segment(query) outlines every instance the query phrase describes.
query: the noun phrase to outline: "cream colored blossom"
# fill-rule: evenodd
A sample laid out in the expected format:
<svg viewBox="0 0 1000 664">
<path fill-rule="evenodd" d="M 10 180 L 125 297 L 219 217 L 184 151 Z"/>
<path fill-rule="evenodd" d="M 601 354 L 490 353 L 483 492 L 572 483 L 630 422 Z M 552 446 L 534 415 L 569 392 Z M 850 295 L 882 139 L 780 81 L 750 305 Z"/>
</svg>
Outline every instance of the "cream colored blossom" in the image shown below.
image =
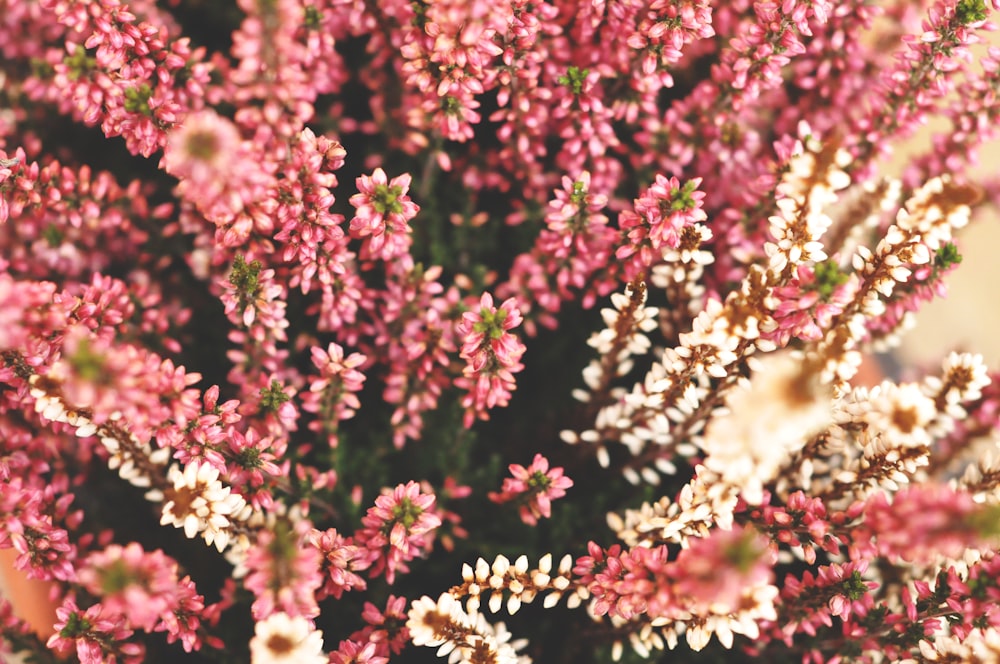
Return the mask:
<svg viewBox="0 0 1000 664">
<path fill-rule="evenodd" d="M 226 548 L 232 536 L 232 526 L 234 521 L 244 520 L 248 515 L 245 500 L 219 480 L 219 471 L 209 464 L 195 461 L 188 464 L 183 471 L 176 464 L 170 468 L 168 475 L 169 488 L 163 491 L 147 494 L 147 498 L 154 500 L 162 496 L 163 503 L 161 525 L 171 524 L 184 530 L 186 537 L 193 538 L 200 532 L 208 545 L 214 545 L 221 552 Z"/>
<path fill-rule="evenodd" d="M 323 652 L 323 636 L 322 631 L 314 629 L 307 619 L 300 616 L 292 617 L 284 613 L 276 613 L 263 620 L 257 622 L 255 626 L 255 636 L 250 640 L 251 664 L 326 664 L 328 657 Z"/>
<path fill-rule="evenodd" d="M 706 455 L 704 466 L 719 475 L 721 481 L 737 488 L 748 503 L 757 504 L 761 503 L 763 487 L 773 479 L 792 453 L 802 448 L 812 435 L 826 428 L 832 421 L 831 403 L 832 389 L 821 383 L 811 367 L 800 353 L 789 352 L 769 356 L 758 361 L 749 383 L 743 383 L 732 390 L 727 398 L 728 413 L 713 419 L 707 427 L 701 445 Z"/>
</svg>

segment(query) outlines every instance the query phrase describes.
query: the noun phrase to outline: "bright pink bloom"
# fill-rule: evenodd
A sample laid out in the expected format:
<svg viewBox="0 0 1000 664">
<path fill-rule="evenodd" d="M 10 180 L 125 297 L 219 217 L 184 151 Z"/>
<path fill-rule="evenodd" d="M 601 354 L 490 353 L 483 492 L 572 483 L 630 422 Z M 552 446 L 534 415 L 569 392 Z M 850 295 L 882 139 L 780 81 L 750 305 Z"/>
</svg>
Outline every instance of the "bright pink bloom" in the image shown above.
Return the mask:
<svg viewBox="0 0 1000 664">
<path fill-rule="evenodd" d="M 388 181 L 385 172 L 377 167 L 370 176 L 361 175 L 357 180 L 358 193 L 350 197 L 350 202 L 357 210 L 350 222 L 350 233 L 353 238 L 367 239 L 362 248 L 362 258 L 375 258 L 387 261 L 408 251 L 411 242 L 409 222 L 420 209 L 407 195 L 411 179 L 410 174 L 404 174 Z"/>
<path fill-rule="evenodd" d="M 353 353 L 345 357 L 345 351 L 339 344 L 331 343 L 326 350 L 314 346 L 311 350 L 312 363 L 318 370 L 319 374 L 310 381 L 308 391 L 302 394 L 302 407 L 305 411 L 316 414 L 318 418 L 309 424 L 310 430 L 323 434 L 330 447 L 337 447 L 339 422 L 353 417 L 360 404 L 357 393 L 361 391 L 366 377 L 359 369 L 368 360 L 364 354 Z"/>
<path fill-rule="evenodd" d="M 909 486 L 897 492 L 890 501 L 884 493 L 878 491 L 869 498 L 864 507 L 864 523 L 854 533 L 855 545 L 868 554 L 921 563 L 933 561 L 935 557 L 960 558 L 965 548 L 984 548 L 997 536 L 997 510 L 977 503 L 969 492 L 942 486 Z"/>
<path fill-rule="evenodd" d="M 367 583 L 357 572 L 368 569 L 377 555 L 372 552 L 366 547 L 354 544 L 352 539 L 343 537 L 334 528 L 325 531 L 313 530 L 308 537 L 308 544 L 319 551 L 322 557 L 321 566 L 324 581 L 317 593 L 319 600 L 329 596 L 339 599 L 345 591 L 366 589 Z"/>
<path fill-rule="evenodd" d="M 768 549 L 768 542 L 760 533 L 751 528 L 735 527 L 731 530 L 716 529 L 708 536 L 689 540 L 690 546 L 679 553 L 676 560 L 677 571 L 674 590 L 688 609 L 695 613 L 706 613 L 711 606 L 712 611 L 725 613 L 720 607 L 726 607 L 735 614 L 740 608 L 741 595 L 745 589 L 771 583 L 774 579 L 773 556 Z"/>
<path fill-rule="evenodd" d="M 695 178 L 681 185 L 678 179 L 657 175 L 653 184 L 634 201 L 633 210 L 623 210 L 618 220 L 624 237 L 615 257 L 625 260 L 624 279 L 631 280 L 646 273 L 648 269 L 662 260 L 664 250 L 678 247 L 682 229 L 708 218 L 702 207 L 705 193 L 697 190 L 703 179 Z"/>
<path fill-rule="evenodd" d="M 244 564 L 249 571 L 244 580 L 244 586 L 252 592 L 256 598 L 251 608 L 254 618 L 258 621 L 279 612 L 311 619 L 320 614 L 316 596 L 317 590 L 323 586 L 324 580 L 321 573 L 322 559 L 321 553 L 314 546 L 306 546 L 312 529 L 308 521 L 302 520 L 292 523 L 285 519 L 278 519 L 274 526 L 261 530 L 246 556 Z"/>
<path fill-rule="evenodd" d="M 780 347 L 786 346 L 792 338 L 813 341 L 820 339 L 830 326 L 834 317 L 840 313 L 851 300 L 857 287 L 857 281 L 840 272 L 834 263 L 826 263 L 813 267 L 803 264 L 797 266 L 795 275 L 784 285 L 775 288 L 771 293 L 777 304 L 773 311 L 774 329 L 764 331 L 763 337 L 772 340 Z"/>
<path fill-rule="evenodd" d="M 386 603 L 386 607 L 384 611 L 369 602 L 365 603 L 362 617 L 368 625 L 363 629 L 351 634 L 350 640 L 361 643 L 369 642 L 375 645 L 375 654 L 386 657 L 399 654 L 407 646 L 409 639 L 409 631 L 406 626 L 408 603 L 405 597 L 397 597 L 391 594 Z"/>
<path fill-rule="evenodd" d="M 251 202 L 259 198 L 261 188 L 267 184 L 269 176 L 261 170 L 260 163 L 249 156 L 249 147 L 243 143 L 237 127 L 230 121 L 212 111 L 206 110 L 187 116 L 179 127 L 170 132 L 161 165 L 165 171 L 179 179 L 178 194 L 194 203 L 207 219 L 218 224 L 228 223 Z"/>
<path fill-rule="evenodd" d="M 46 646 L 65 656 L 74 650 L 81 664 L 104 664 L 110 661 L 118 661 L 124 664 L 137 664 L 144 660 L 144 649 L 140 643 L 128 640 L 134 633 L 122 615 L 101 604 L 94 604 L 85 611 L 80 611 L 73 597 L 67 597 L 56 611 L 57 621 L 54 626 L 55 632 L 47 641 Z"/>
<path fill-rule="evenodd" d="M 262 342 L 269 338 L 283 342 L 287 337 L 285 331 L 289 324 L 286 317 L 287 297 L 287 289 L 279 279 L 274 269 L 262 269 L 262 263 L 255 259 L 248 261 L 241 255 L 237 255 L 228 276 L 218 282 L 225 290 L 221 298 L 225 306 L 225 312 L 232 322 L 248 329 L 251 338 L 258 342 Z"/>
<path fill-rule="evenodd" d="M 420 485 L 411 481 L 379 496 L 362 520 L 363 528 L 356 534 L 356 540 L 378 555 L 373 564 L 370 575 L 374 577 L 384 572 L 388 583 L 393 583 L 397 571 L 409 572 L 407 563 L 420 555 L 429 548 L 433 540 L 433 531 L 441 525 L 441 518 L 434 513 L 435 497 L 433 493 L 422 493 Z"/>
<path fill-rule="evenodd" d="M 808 570 L 803 573 L 801 579 L 789 574 L 784 578 L 781 589 L 783 612 L 773 629 L 781 634 L 793 634 L 800 631 L 813 636 L 821 629 L 832 626 L 834 617 L 846 620 L 856 617 L 862 620 L 875 605 L 872 591 L 878 588 L 878 583 L 864 579 L 869 563 L 862 561 L 821 566 L 815 573 Z"/>
<path fill-rule="evenodd" d="M 337 650 L 330 655 L 330 664 L 387 664 L 389 661 L 389 657 L 377 655 L 376 644 L 372 642 L 364 643 L 351 640 L 345 640 L 340 643 Z"/>
<path fill-rule="evenodd" d="M 468 311 L 464 313 L 456 331 L 463 340 L 461 355 L 467 362 L 462 378 L 455 380 L 456 386 L 469 390 L 462 403 L 466 407 L 465 426 L 469 427 L 476 417 L 488 419 L 487 410 L 497 405 L 506 406 L 515 387 L 513 374 L 523 369 L 520 359 L 527 347 L 508 331 L 519 325 L 522 319 L 514 298 L 506 299 L 499 309 L 494 306 L 492 296 L 485 292 L 481 297 L 479 310 Z"/>
<path fill-rule="evenodd" d="M 550 468 L 548 460 L 540 454 L 536 454 L 531 464 L 526 468 L 518 464 L 510 464 L 508 468 L 513 477 L 504 479 L 501 493 L 489 492 L 489 499 L 498 503 L 513 501 L 519 503 L 519 511 L 522 521 L 529 525 L 536 525 L 539 518 L 551 518 L 551 501 L 563 497 L 567 489 L 573 486 L 573 480 L 563 475 L 562 467 Z"/>
</svg>

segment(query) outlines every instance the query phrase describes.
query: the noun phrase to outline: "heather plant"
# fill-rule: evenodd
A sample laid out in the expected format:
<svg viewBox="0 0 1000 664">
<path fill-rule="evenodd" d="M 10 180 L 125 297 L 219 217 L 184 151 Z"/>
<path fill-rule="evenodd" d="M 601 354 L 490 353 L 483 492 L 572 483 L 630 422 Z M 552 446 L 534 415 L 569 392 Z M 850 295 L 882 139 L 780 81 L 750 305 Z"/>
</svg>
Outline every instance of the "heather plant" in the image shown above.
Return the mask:
<svg viewBox="0 0 1000 664">
<path fill-rule="evenodd" d="M 485 664 L 756 660 L 765 662 L 1000 661 L 1000 375 L 971 353 L 946 352 L 940 364 L 862 381 L 858 367 L 898 344 L 922 303 L 945 294 L 945 277 L 961 263 L 959 228 L 993 210 L 1000 186 L 970 176 L 979 149 L 1000 127 L 1000 50 L 977 46 L 994 25 L 998 1 L 528 0 L 162 0 L 0 0 L 0 549 L 13 549 L 15 572 L 48 582 L 55 610 L 49 621 L 26 623 L 15 601 L 0 600 L 0 648 L 36 662 L 425 662 Z M 933 116 L 949 126 L 895 178 L 885 174 L 890 154 Z"/>
</svg>

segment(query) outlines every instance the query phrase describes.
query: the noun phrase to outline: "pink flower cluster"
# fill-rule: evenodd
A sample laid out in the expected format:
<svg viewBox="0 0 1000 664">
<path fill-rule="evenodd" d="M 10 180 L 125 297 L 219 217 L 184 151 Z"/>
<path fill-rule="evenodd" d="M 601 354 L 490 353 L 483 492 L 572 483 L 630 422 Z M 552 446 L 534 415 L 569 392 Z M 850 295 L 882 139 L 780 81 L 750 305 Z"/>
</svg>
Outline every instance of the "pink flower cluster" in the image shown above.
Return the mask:
<svg viewBox="0 0 1000 664">
<path fill-rule="evenodd" d="M 405 485 L 399 485 L 390 493 L 385 493 L 377 498 L 374 505 L 362 520 L 363 528 L 358 534 L 357 538 L 360 544 L 377 553 L 372 565 L 372 577 L 384 572 L 388 582 L 392 584 L 397 572 L 409 572 L 407 563 L 429 549 L 433 539 L 433 531 L 441 525 L 441 517 L 434 512 L 435 498 L 433 494 L 422 493 L 420 485 L 414 482 L 410 482 Z"/>
<path fill-rule="evenodd" d="M 462 339 L 461 355 L 467 362 L 462 378 L 456 381 L 456 385 L 469 391 L 462 403 L 466 410 L 464 423 L 467 428 L 477 417 L 486 419 L 488 408 L 507 405 L 515 387 L 514 374 L 524 369 L 520 359 L 527 348 L 509 331 L 521 324 L 522 319 L 514 298 L 506 299 L 499 308 L 495 307 L 492 296 L 488 293 L 484 293 L 479 303 L 479 309 L 464 313 L 456 332 Z"/>
<path fill-rule="evenodd" d="M 735 529 L 731 531 L 718 531 L 710 537 L 700 539 L 671 561 L 668 547 L 635 547 L 626 550 L 616 544 L 605 551 L 592 542 L 588 546 L 590 555 L 577 559 L 574 572 L 595 598 L 593 609 L 597 615 L 609 614 L 627 620 L 644 613 L 651 620 L 670 619 L 687 614 L 706 616 L 712 613 L 727 615 L 739 612 L 756 588 L 769 586 L 773 578 L 772 557 L 763 538 L 752 530 Z"/>
<path fill-rule="evenodd" d="M 551 518 L 551 501 L 565 496 L 566 490 L 573 486 L 573 481 L 564 475 L 561 467 L 549 468 L 549 461 L 540 454 L 536 454 L 531 464 L 527 467 L 517 464 L 510 464 L 508 468 L 512 477 L 504 479 L 501 491 L 488 494 L 491 501 L 501 504 L 512 501 L 519 505 L 519 513 L 523 522 L 533 526 L 537 524 L 539 518 Z"/>
</svg>

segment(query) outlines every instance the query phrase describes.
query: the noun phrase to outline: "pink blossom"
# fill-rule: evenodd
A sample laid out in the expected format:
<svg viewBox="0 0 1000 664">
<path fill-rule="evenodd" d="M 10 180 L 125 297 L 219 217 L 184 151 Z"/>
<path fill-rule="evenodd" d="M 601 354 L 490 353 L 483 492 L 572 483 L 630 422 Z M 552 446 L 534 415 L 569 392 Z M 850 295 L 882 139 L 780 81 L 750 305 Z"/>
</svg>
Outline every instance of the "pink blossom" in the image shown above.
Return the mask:
<svg viewBox="0 0 1000 664">
<path fill-rule="evenodd" d="M 773 312 L 775 329 L 765 331 L 764 337 L 773 340 L 780 347 L 787 345 L 792 337 L 812 342 L 822 338 L 832 321 L 851 300 L 857 287 L 857 282 L 851 279 L 831 262 L 816 266 L 798 265 L 794 276 L 785 284 L 774 289 L 772 294 L 777 304 Z"/>
<path fill-rule="evenodd" d="M 336 447 L 339 441 L 337 434 L 340 421 L 350 419 L 361 405 L 356 393 L 361 391 L 366 377 L 359 369 L 367 360 L 365 355 L 358 353 L 346 355 L 342 346 L 332 342 L 326 350 L 316 347 L 311 348 L 312 364 L 319 370 L 319 374 L 310 381 L 308 392 L 303 394 L 302 404 L 303 410 L 316 414 L 318 418 L 309 424 L 310 430 L 325 434 L 326 440 L 331 447 Z"/>
<path fill-rule="evenodd" d="M 323 576 L 323 584 L 318 592 L 319 599 L 329 596 L 339 599 L 345 591 L 364 590 L 367 586 L 366 581 L 357 573 L 370 567 L 376 555 L 366 547 L 354 544 L 352 539 L 343 537 L 334 528 L 324 531 L 313 530 L 308 537 L 308 544 L 319 551 L 322 557 L 321 567 Z"/>
<path fill-rule="evenodd" d="M 911 486 L 897 492 L 890 502 L 884 493 L 876 493 L 864 504 L 864 525 L 855 532 L 855 545 L 874 554 L 907 561 L 922 562 L 933 560 L 937 556 L 959 558 L 966 548 L 982 547 L 994 538 L 996 516 L 993 510 L 976 503 L 970 493 L 941 486 Z"/>
<path fill-rule="evenodd" d="M 369 626 L 351 635 L 351 640 L 361 642 L 369 642 L 375 645 L 374 653 L 386 657 L 400 654 L 406 646 L 409 639 L 409 631 L 406 626 L 408 602 L 406 598 L 389 595 L 384 611 L 379 609 L 372 603 L 366 602 L 361 616 Z"/>
<path fill-rule="evenodd" d="M 133 633 L 122 615 L 100 604 L 94 604 L 85 611 L 80 610 L 72 597 L 68 597 L 56 610 L 57 621 L 54 627 L 55 632 L 48 640 L 46 646 L 63 655 L 67 655 L 74 650 L 81 664 L 101 664 L 108 662 L 136 663 L 143 661 L 144 650 L 142 644 L 129 640 Z"/>
<path fill-rule="evenodd" d="M 631 280 L 642 274 L 662 259 L 663 251 L 679 246 L 681 229 L 708 218 L 702 208 L 705 193 L 697 189 L 702 181 L 699 177 L 689 181 L 682 186 L 677 178 L 667 178 L 658 174 L 654 183 L 634 202 L 633 209 L 623 211 L 620 216 L 619 223 L 624 236 L 623 243 L 616 252 L 616 257 L 625 260 L 624 276 L 626 280 Z"/>
<path fill-rule="evenodd" d="M 356 541 L 378 554 L 372 565 L 371 576 L 376 576 L 384 572 L 388 583 L 393 583 L 397 571 L 409 572 L 407 563 L 420 555 L 429 548 L 433 540 L 433 531 L 441 525 L 441 519 L 433 511 L 435 497 L 433 493 L 422 493 L 420 485 L 411 481 L 381 495 L 375 500 L 375 504 L 362 519 L 363 528 L 356 534 Z"/>
<path fill-rule="evenodd" d="M 539 518 L 551 518 L 551 501 L 563 497 L 567 489 L 573 486 L 573 480 L 563 475 L 562 467 L 549 468 L 549 462 L 542 454 L 536 454 L 531 464 L 526 468 L 518 464 L 510 464 L 508 468 L 513 477 L 505 479 L 500 493 L 490 492 L 489 499 L 498 503 L 514 501 L 518 503 L 521 519 L 528 525 L 536 525 Z"/>
<path fill-rule="evenodd" d="M 345 640 L 340 643 L 337 650 L 331 653 L 330 660 L 331 664 L 387 664 L 390 658 L 383 656 L 376 655 L 376 644 L 372 642 L 366 643 L 362 643 L 350 640 Z"/>
<path fill-rule="evenodd" d="M 357 180 L 358 193 L 350 197 L 350 202 L 357 210 L 350 222 L 351 237 L 366 239 L 362 249 L 362 258 L 379 258 L 387 261 L 407 251 L 411 241 L 409 235 L 411 231 L 408 223 L 420 209 L 407 195 L 411 179 L 408 173 L 389 180 L 382 168 L 376 168 L 370 176 L 361 175 Z"/>
<path fill-rule="evenodd" d="M 514 298 L 509 298 L 502 303 L 499 309 L 494 306 L 492 295 L 484 292 L 479 303 L 479 311 L 468 311 L 464 313 L 456 331 L 463 341 L 460 355 L 468 362 L 463 371 L 463 377 L 455 381 L 456 386 L 469 390 L 462 403 L 466 407 L 465 424 L 469 427 L 476 417 L 485 419 L 489 408 L 506 405 L 515 387 L 513 374 L 523 369 L 520 359 L 526 347 L 509 331 L 520 324 L 522 319 Z"/>
<path fill-rule="evenodd" d="M 321 573 L 322 555 L 315 547 L 302 545 L 309 539 L 312 530 L 308 521 L 302 520 L 293 523 L 286 520 L 279 520 L 274 527 L 261 531 L 247 553 L 244 564 L 248 571 L 243 585 L 254 593 L 256 599 L 251 608 L 254 618 L 259 621 L 275 613 L 284 613 L 290 616 L 302 616 L 310 619 L 320 615 L 315 592 L 325 583 Z"/>
<path fill-rule="evenodd" d="M 79 571 L 79 581 L 94 595 L 102 598 L 102 603 L 110 611 L 124 616 L 130 625 L 148 632 L 153 630 L 163 617 L 179 608 L 178 598 L 175 593 L 178 583 L 177 564 L 165 556 L 162 551 L 145 552 L 139 544 L 133 542 L 125 547 L 113 545 L 88 557 Z"/>
<path fill-rule="evenodd" d="M 742 594 L 746 588 L 769 584 L 774 580 L 773 557 L 767 547 L 767 540 L 752 528 L 735 527 L 731 530 L 717 530 L 707 537 L 692 539 L 691 546 L 679 552 L 676 562 L 676 583 L 674 590 L 683 600 L 684 605 L 696 613 L 706 613 L 710 606 L 713 611 L 724 613 L 729 612 L 736 613 L 739 609 Z"/>
</svg>

